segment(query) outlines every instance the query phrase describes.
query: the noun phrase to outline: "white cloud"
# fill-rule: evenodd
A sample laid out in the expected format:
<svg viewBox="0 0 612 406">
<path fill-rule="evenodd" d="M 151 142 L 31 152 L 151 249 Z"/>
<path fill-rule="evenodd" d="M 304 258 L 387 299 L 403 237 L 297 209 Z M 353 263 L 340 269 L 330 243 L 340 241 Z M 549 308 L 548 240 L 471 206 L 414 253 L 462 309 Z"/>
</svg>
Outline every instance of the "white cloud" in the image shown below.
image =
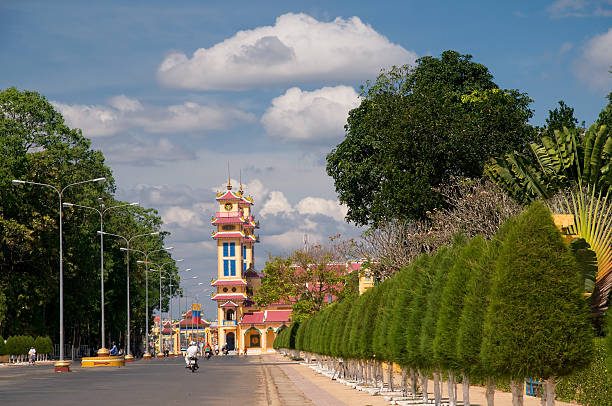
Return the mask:
<svg viewBox="0 0 612 406">
<path fill-rule="evenodd" d="M 341 206 L 337 201 L 314 197 L 306 197 L 299 202 L 296 206 L 296 209 L 299 214 L 309 214 L 313 215 L 320 214 L 330 217 L 339 222 L 343 222 L 348 210 L 345 206 Z"/>
<path fill-rule="evenodd" d="M 550 16 L 555 18 L 572 17 L 579 17 L 584 16 L 584 9 L 587 7 L 588 3 L 586 0 L 557 0 L 550 5 L 547 9 Z"/>
<path fill-rule="evenodd" d="M 124 95 L 119 95 L 110 98 L 108 102 L 109 105 L 120 111 L 125 111 L 130 112 L 143 110 L 142 104 L 137 100 Z"/>
<path fill-rule="evenodd" d="M 358 106 L 360 102 L 358 94 L 351 86 L 338 86 L 336 87 L 325 87 L 312 91 L 303 91 L 299 88 L 295 87 L 288 89 L 286 93 L 272 100 L 272 105 L 264 114 L 261 121 L 268 135 L 289 140 L 331 139 L 340 138 L 344 133 L 344 126 L 350 110 Z"/>
<path fill-rule="evenodd" d="M 110 163 L 127 164 L 142 166 L 152 166 L 157 165 L 161 162 L 167 162 L 196 159 L 196 155 L 193 151 L 185 149 L 174 144 L 166 138 L 162 138 L 157 141 L 137 139 L 138 138 L 127 138 L 110 143 L 103 148 L 104 153 Z"/>
<path fill-rule="evenodd" d="M 611 0 L 557 0 L 550 5 L 547 9 L 550 17 L 555 18 L 580 17 L 607 17 L 612 16 L 612 10 L 610 7 L 612 4 Z"/>
<path fill-rule="evenodd" d="M 291 205 L 286 198 L 282 192 L 278 191 L 271 191 L 268 200 L 264 203 L 263 207 L 259 213 L 263 217 L 270 215 L 286 215 L 290 214 L 294 211 Z"/>
<path fill-rule="evenodd" d="M 90 137 L 107 136 L 115 134 L 120 130 L 119 119 L 119 111 L 103 106 L 70 105 L 52 101 L 53 106 L 58 109 L 63 116 L 70 127 L 74 127 L 82 129 L 85 136 Z"/>
<path fill-rule="evenodd" d="M 381 67 L 413 63 L 417 57 L 415 53 L 391 42 L 357 17 L 345 19 L 339 17 L 330 22 L 319 21 L 305 14 L 288 13 L 278 17 L 273 26 L 263 26 L 250 30 L 239 31 L 234 36 L 207 48 L 199 48 L 190 59 L 184 53 L 176 52 L 169 54 L 163 61 L 158 70 L 158 78 L 163 85 L 176 88 L 207 90 L 241 90 L 265 85 L 301 82 L 361 80 L 375 76 Z"/>
<path fill-rule="evenodd" d="M 578 77 L 595 89 L 600 89 L 608 87 L 612 84 L 612 74 L 608 73 L 612 65 L 612 27 L 608 32 L 596 36 L 588 41 L 584 49 L 583 55 L 575 63 L 574 70 Z"/>
<path fill-rule="evenodd" d="M 222 130 L 233 127 L 238 123 L 251 122 L 255 120 L 254 115 L 232 107 L 226 107 L 211 105 L 202 105 L 192 102 L 162 107 L 147 105 L 143 106 L 138 100 L 123 95 L 113 97 L 108 101 L 109 105 L 69 105 L 55 101 L 51 103 L 61 112 L 69 126 L 81 128 L 85 136 L 90 137 L 110 136 L 124 131 L 133 129 L 155 134 L 200 133 L 207 131 Z"/>
<path fill-rule="evenodd" d="M 162 216 L 164 223 L 169 224 L 175 223 L 182 227 L 204 226 L 204 223 L 200 216 L 200 214 L 193 210 L 188 209 L 177 206 L 172 206 L 163 213 Z"/>
<path fill-rule="evenodd" d="M 294 250 L 299 249 L 304 246 L 304 239 L 307 238 L 309 244 L 313 245 L 324 242 L 323 236 L 315 233 L 306 233 L 299 231 L 287 231 L 287 232 L 280 234 L 268 236 L 263 236 L 262 240 L 267 247 L 274 247 L 275 252 L 284 252 L 286 254 Z"/>
</svg>

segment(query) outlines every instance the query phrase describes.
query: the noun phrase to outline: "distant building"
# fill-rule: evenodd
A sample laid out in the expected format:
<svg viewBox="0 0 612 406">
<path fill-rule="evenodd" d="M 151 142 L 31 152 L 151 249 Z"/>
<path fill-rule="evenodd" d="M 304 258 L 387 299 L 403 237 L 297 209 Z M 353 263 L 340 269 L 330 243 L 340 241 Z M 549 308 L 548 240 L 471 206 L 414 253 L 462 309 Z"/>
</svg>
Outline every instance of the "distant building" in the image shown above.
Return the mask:
<svg viewBox="0 0 612 406">
<path fill-rule="evenodd" d="M 253 354 L 273 351 L 273 342 L 280 331 L 291 323 L 292 303 L 281 303 L 257 307 L 251 298 L 260 285 L 262 276 L 255 270 L 254 255 L 255 244 L 259 242 L 259 238 L 255 236 L 254 230 L 260 226 L 255 220 L 252 210 L 254 203 L 252 197 L 245 197 L 241 186 L 237 192 L 232 192 L 232 184 L 228 181 L 227 190 L 218 194 L 216 198 L 219 204 L 219 210 L 212 219 L 212 224 L 216 228 L 211 237 L 217 241 L 218 257 L 218 276 L 210 285 L 217 289 L 212 298 L 217 304 L 217 337 L 220 349 L 226 344 L 228 349 L 243 351 L 246 347 L 249 353 Z"/>
</svg>

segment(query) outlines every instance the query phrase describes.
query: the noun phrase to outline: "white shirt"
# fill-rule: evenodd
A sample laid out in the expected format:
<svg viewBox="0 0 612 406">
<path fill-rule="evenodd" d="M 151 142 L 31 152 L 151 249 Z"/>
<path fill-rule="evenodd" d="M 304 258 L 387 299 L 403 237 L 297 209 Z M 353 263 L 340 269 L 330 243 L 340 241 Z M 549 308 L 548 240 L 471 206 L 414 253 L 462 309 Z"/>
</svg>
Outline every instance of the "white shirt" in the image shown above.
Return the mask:
<svg viewBox="0 0 612 406">
<path fill-rule="evenodd" d="M 28 354 L 31 355 L 36 355 L 36 351 L 33 347 L 32 349 L 30 349 Z"/>
<path fill-rule="evenodd" d="M 191 345 L 191 346 L 187 348 L 187 357 L 196 357 L 198 352 L 198 347 L 194 345 Z"/>
</svg>

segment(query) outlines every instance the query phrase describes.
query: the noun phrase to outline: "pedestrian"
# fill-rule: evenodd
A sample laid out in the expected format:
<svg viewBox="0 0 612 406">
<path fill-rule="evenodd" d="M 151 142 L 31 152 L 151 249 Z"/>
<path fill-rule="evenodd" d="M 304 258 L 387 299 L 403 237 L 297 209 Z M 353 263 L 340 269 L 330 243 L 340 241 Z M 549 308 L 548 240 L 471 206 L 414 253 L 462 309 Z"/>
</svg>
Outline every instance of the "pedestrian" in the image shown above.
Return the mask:
<svg viewBox="0 0 612 406">
<path fill-rule="evenodd" d="M 247 356 L 247 348 L 245 345 L 243 353 L 245 355 L 243 356 Z"/>
<path fill-rule="evenodd" d="M 36 359 L 36 350 L 33 345 L 31 347 L 28 353 L 29 357 L 29 361 L 32 365 L 35 363 Z"/>
</svg>

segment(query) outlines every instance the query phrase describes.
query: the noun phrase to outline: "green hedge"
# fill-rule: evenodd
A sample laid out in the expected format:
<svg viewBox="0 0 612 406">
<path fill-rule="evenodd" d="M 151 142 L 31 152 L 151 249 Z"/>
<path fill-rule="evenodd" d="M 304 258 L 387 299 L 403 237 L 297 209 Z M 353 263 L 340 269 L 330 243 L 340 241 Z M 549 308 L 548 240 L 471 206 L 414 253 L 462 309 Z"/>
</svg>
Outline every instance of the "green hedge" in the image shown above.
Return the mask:
<svg viewBox="0 0 612 406">
<path fill-rule="evenodd" d="M 38 354 L 49 354 L 53 352 L 52 340 L 48 337 L 37 337 L 36 340 L 30 336 L 12 336 L 7 339 L 6 345 L 2 344 L 0 346 L 0 355 L 10 354 L 11 355 L 27 355 L 31 347 L 34 346 Z"/>
<path fill-rule="evenodd" d="M 594 347 L 594 358 L 591 363 L 587 367 L 564 378 L 557 387 L 556 391 L 557 399 L 563 401 L 571 401 L 579 403 L 586 406 L 612 406 L 612 370 L 608 370 L 606 366 L 606 350 L 603 339 L 596 339 Z"/>
<path fill-rule="evenodd" d="M 0 355 L 5 355 L 7 354 L 6 350 L 6 346 L 4 340 L 4 339 L 1 335 L 0 338 Z"/>
</svg>

